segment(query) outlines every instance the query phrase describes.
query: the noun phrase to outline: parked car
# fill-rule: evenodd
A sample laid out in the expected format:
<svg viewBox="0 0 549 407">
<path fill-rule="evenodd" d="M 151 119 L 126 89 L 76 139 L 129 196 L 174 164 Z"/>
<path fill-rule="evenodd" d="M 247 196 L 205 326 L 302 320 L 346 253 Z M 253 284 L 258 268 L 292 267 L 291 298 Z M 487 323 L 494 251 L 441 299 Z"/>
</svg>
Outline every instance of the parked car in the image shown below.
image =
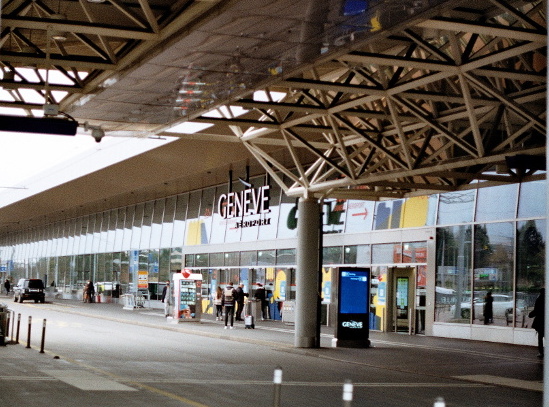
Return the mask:
<svg viewBox="0 0 549 407">
<path fill-rule="evenodd" d="M 14 295 L 14 301 L 22 303 L 25 300 L 34 300 L 35 303 L 39 302 L 44 303 L 45 301 L 45 289 L 43 281 L 40 279 L 20 279 L 17 284 L 17 285 L 13 287 Z"/>
<path fill-rule="evenodd" d="M 513 319 L 513 309 L 515 309 L 517 317 L 522 316 L 522 310 L 525 309 L 525 304 L 523 300 L 517 300 L 516 307 L 512 296 L 503 294 L 492 294 L 493 300 L 493 318 L 504 318 L 509 324 Z M 484 301 L 484 297 L 478 297 L 473 300 L 474 306 L 474 317 L 479 320 L 483 320 Z M 461 305 L 461 317 L 469 320 L 471 312 L 471 302 L 463 302 Z"/>
</svg>

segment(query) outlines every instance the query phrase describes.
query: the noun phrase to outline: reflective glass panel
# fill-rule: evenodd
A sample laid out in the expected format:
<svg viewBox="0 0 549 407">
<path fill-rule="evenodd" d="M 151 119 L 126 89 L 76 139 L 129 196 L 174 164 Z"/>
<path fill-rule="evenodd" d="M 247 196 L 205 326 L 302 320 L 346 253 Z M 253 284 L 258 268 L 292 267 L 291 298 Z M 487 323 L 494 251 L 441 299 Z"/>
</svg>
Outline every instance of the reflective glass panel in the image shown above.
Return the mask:
<svg viewBox="0 0 549 407">
<path fill-rule="evenodd" d="M 516 208 L 518 188 L 518 184 L 510 184 L 508 185 L 504 185 L 479 189 L 477 194 L 476 217 L 476 221 L 490 221 L 510 219 L 514 219 L 516 214 Z"/>
<path fill-rule="evenodd" d="M 325 199 L 323 202 L 323 207 L 321 208 L 323 215 L 323 233 L 341 233 L 345 230 L 346 209 L 346 205 L 347 201 L 340 199 Z"/>
<path fill-rule="evenodd" d="M 281 265 L 292 265 L 296 264 L 296 249 L 279 249 L 275 252 L 277 253 L 276 264 Z"/>
<path fill-rule="evenodd" d="M 545 261 L 546 231 L 546 220 L 530 220 L 517 223 L 517 263 L 516 270 L 517 276 L 516 281 L 516 307 L 515 326 L 524 328 L 532 326 L 533 319 L 528 317 L 529 312 L 533 309 L 535 301 L 539 293 L 541 288 L 545 286 Z"/>
<path fill-rule="evenodd" d="M 514 227 L 511 222 L 474 225 L 474 250 L 473 301 L 472 318 L 474 323 L 480 323 L 506 326 L 512 323 L 514 298 L 513 294 L 514 282 L 513 266 L 514 244 Z"/>
<path fill-rule="evenodd" d="M 401 263 L 401 246 L 399 243 L 395 244 L 380 244 L 372 245 L 372 264 L 388 264 Z"/>
<path fill-rule="evenodd" d="M 520 184 L 520 188 L 518 214 L 518 218 L 535 217 L 546 217 L 546 203 L 547 199 L 546 190 L 546 181 L 543 180 Z"/>
<path fill-rule="evenodd" d="M 259 266 L 266 265 L 274 265 L 276 256 L 275 250 L 260 250 L 262 251 L 258 251 L 258 264 Z"/>
<path fill-rule="evenodd" d="M 331 264 L 343 264 L 343 246 L 333 246 L 331 247 L 323 247 L 323 257 L 322 261 L 324 265 Z"/>
<path fill-rule="evenodd" d="M 270 182 L 268 176 L 265 185 L 270 185 L 269 194 L 269 213 L 263 214 L 261 218 L 266 220 L 260 224 L 258 239 L 261 240 L 266 240 L 275 239 L 276 237 L 277 228 L 280 209 L 281 189 L 276 182 Z"/>
<path fill-rule="evenodd" d="M 471 293 L 470 288 L 471 282 L 472 248 L 472 227 L 467 225 L 443 227 L 437 229 L 436 270 L 435 305 L 435 320 L 441 322 L 452 322 L 469 323 L 471 315 Z"/>
<path fill-rule="evenodd" d="M 445 193 L 439 195 L 438 224 L 441 225 L 457 224 L 469 222 L 472 222 L 473 218 L 473 214 L 475 197 L 475 190 L 470 190 L 468 191 L 460 191 Z"/>
</svg>

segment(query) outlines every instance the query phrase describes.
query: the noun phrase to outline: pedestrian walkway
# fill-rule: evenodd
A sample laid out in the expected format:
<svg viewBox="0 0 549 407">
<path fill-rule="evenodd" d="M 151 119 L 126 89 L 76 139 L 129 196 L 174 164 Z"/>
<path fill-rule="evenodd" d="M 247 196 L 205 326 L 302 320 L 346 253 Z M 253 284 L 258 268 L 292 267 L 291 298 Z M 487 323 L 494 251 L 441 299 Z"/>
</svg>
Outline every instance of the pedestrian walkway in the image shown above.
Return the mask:
<svg viewBox="0 0 549 407">
<path fill-rule="evenodd" d="M 294 347 L 294 327 L 277 320 L 256 321 L 256 329 L 244 329 L 244 322 L 236 322 L 234 330 L 223 330 L 224 323 L 205 313 L 200 322 L 176 322 L 163 316 L 163 304 L 153 301 L 144 308 L 124 309 L 122 304 L 110 303 L 86 303 L 70 300 L 55 300 L 42 304 L 27 303 L 32 308 L 47 308 L 51 310 L 124 323 L 174 331 L 230 341 L 234 341 L 266 346 L 284 351 L 344 362 L 350 365 L 357 364 L 376 366 L 388 370 L 454 378 L 473 383 L 481 383 L 515 388 L 528 391 L 541 392 L 543 387 L 543 361 L 538 360 L 536 348 L 532 347 L 495 343 L 401 334 L 370 331 L 372 347 L 367 349 L 337 348 L 332 347 L 334 328 L 322 326 L 321 331 L 321 349 L 302 349 Z M 0 301 L 10 305 L 12 299 L 0 295 Z"/>
</svg>

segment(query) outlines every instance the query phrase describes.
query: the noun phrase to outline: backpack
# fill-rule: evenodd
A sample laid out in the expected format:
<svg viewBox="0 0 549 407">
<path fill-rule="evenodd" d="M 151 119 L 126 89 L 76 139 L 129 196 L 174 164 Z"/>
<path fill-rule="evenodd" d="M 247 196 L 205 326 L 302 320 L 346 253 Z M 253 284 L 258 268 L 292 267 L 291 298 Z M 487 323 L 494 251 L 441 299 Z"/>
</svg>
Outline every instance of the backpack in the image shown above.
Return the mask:
<svg viewBox="0 0 549 407">
<path fill-rule="evenodd" d="M 233 293 L 234 289 L 231 287 L 229 288 L 225 288 L 224 293 L 224 301 L 229 303 L 234 301 Z"/>
</svg>

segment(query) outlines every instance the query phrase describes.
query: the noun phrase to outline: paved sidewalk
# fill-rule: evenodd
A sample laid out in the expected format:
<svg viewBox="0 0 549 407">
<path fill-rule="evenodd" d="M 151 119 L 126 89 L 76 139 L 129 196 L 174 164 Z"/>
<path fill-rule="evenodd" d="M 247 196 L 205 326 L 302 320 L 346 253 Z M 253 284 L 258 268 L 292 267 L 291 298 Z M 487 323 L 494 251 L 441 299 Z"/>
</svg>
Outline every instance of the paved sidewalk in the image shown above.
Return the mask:
<svg viewBox="0 0 549 407">
<path fill-rule="evenodd" d="M 215 320 L 212 315 L 204 314 L 201 322 L 191 322 L 175 323 L 164 317 L 162 303 L 153 301 L 150 307 L 124 310 L 122 304 L 106 303 L 89 304 L 78 301 L 66 300 L 56 300 L 41 304 L 30 304 L 38 309 L 45 308 L 49 310 L 114 321 L 127 324 L 138 325 L 225 340 L 257 344 L 285 351 L 345 362 L 349 364 L 358 363 L 381 367 L 389 370 L 455 378 L 461 380 L 515 388 L 528 391 L 541 392 L 543 385 L 543 361 L 538 360 L 536 348 L 532 347 L 423 336 L 418 335 L 412 336 L 394 333 L 370 332 L 372 347 L 368 349 L 332 348 L 333 328 L 322 326 L 321 349 L 302 349 L 294 347 L 294 327 L 279 321 L 256 321 L 256 329 L 245 329 L 243 322 L 235 322 L 236 330 L 223 330 L 223 322 Z M 13 300 L 3 295 L 0 299 L 0 303 L 5 303 L 9 306 Z"/>
</svg>

